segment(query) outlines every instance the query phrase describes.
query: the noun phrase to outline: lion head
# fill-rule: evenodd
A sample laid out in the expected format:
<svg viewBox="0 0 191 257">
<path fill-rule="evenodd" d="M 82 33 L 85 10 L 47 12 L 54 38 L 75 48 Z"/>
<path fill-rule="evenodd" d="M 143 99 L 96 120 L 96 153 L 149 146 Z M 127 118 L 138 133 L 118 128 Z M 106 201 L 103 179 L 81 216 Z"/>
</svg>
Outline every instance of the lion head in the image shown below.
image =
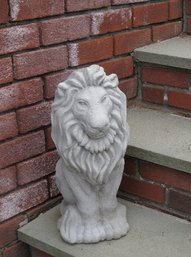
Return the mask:
<svg viewBox="0 0 191 257">
<path fill-rule="evenodd" d="M 127 144 L 128 130 L 126 119 L 126 97 L 118 88 L 118 80 L 116 75 L 112 74 L 108 76 L 104 72 L 103 68 L 97 65 L 92 66 L 75 71 L 67 80 L 59 84 L 55 95 L 55 99 L 52 108 L 52 136 L 61 158 L 71 166 L 73 170 L 79 171 L 85 174 L 94 181 L 103 182 L 105 173 L 109 174 L 108 167 L 110 163 L 110 170 L 116 165 L 117 161 L 124 156 Z"/>
</svg>

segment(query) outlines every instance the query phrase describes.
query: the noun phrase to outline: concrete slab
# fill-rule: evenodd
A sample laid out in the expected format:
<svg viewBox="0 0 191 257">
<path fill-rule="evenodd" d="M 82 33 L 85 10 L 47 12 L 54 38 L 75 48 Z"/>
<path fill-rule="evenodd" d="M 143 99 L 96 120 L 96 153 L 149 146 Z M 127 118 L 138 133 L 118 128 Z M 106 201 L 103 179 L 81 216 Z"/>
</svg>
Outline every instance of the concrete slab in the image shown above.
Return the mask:
<svg viewBox="0 0 191 257">
<path fill-rule="evenodd" d="M 136 60 L 143 62 L 151 63 L 173 67 L 177 67 L 191 70 L 191 36 L 184 36 L 182 37 L 177 37 L 157 43 L 152 44 L 144 47 L 138 48 L 134 51 L 134 55 Z"/>
<path fill-rule="evenodd" d="M 56 223 L 59 216 L 58 206 L 52 209 L 46 213 L 41 215 L 36 219 L 23 227 L 19 231 L 19 239 L 30 245 L 46 252 L 56 257 L 135 257 L 190 257 L 191 251 L 191 223 L 186 221 L 136 204 L 121 200 L 127 207 L 127 214 L 129 223 L 131 228 L 128 235 L 118 240 L 115 240 L 88 245 L 81 244 L 77 245 L 70 245 L 63 242 L 56 227 Z"/>
<path fill-rule="evenodd" d="M 176 115 L 171 113 L 165 112 L 144 108 L 135 107 L 128 110 L 128 119 L 130 127 L 130 140 L 129 145 L 127 149 L 127 154 L 133 157 L 152 162 L 172 168 L 189 173 L 191 173 L 191 119 Z"/>
</svg>

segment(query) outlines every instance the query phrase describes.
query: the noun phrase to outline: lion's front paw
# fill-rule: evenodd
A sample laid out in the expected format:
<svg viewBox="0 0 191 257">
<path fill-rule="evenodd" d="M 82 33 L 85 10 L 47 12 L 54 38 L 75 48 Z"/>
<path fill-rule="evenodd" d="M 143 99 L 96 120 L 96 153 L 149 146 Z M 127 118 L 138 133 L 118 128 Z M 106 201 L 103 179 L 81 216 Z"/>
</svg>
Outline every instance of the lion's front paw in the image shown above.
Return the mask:
<svg viewBox="0 0 191 257">
<path fill-rule="evenodd" d="M 106 233 L 106 239 L 109 240 L 113 239 L 117 239 L 121 237 L 126 235 L 129 230 L 129 224 L 127 223 L 126 214 L 126 208 L 122 205 L 118 203 L 118 207 L 114 210 L 109 213 L 105 213 L 103 225 Z"/>
<path fill-rule="evenodd" d="M 63 215 L 58 222 L 58 228 L 60 231 L 62 238 L 67 242 L 72 244 L 79 243 L 94 243 L 105 240 L 117 239 L 127 234 L 128 230 L 129 230 L 129 226 L 126 220 L 126 211 L 123 205 L 119 204 L 117 208 L 113 212 L 107 213 L 101 219 L 89 217 L 84 217 L 76 207 L 75 205 L 67 205 L 64 210 Z"/>
<path fill-rule="evenodd" d="M 104 240 L 106 237 L 106 235 L 102 224 L 98 222 L 99 223 L 95 223 L 92 225 L 93 224 L 88 224 L 88 222 L 85 226 L 84 233 L 83 239 L 84 237 L 84 243 L 94 243 Z"/>
<path fill-rule="evenodd" d="M 100 222 L 96 220 L 93 221 L 92 219 L 84 218 L 76 207 L 75 205 L 67 205 L 63 213 L 63 215 L 59 220 L 57 225 L 63 239 L 67 242 L 72 244 L 79 243 L 95 243 L 106 239 L 106 235 L 102 222 Z"/>
<path fill-rule="evenodd" d="M 64 214 L 59 220 L 58 223 L 58 228 L 60 231 L 62 237 L 66 242 L 74 244 L 75 243 L 79 243 L 83 242 L 83 227 L 81 217 L 78 211 L 74 206 L 70 205 L 66 207 Z"/>
</svg>

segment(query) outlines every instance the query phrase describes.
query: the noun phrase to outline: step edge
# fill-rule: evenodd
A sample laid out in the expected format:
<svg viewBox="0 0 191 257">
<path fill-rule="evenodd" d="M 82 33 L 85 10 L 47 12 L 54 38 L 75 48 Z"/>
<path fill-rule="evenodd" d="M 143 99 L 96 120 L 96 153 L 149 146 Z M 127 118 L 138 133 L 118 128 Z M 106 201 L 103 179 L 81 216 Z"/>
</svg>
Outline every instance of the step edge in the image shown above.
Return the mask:
<svg viewBox="0 0 191 257">
<path fill-rule="evenodd" d="M 160 154 L 162 153 L 153 152 L 142 148 L 136 147 L 138 146 L 129 145 L 127 148 L 126 155 L 130 156 L 131 157 L 140 159 L 146 161 L 154 163 L 160 165 L 177 170 L 183 172 L 185 172 L 191 174 L 191 162 L 189 162 L 168 156 Z"/>
<path fill-rule="evenodd" d="M 138 62 L 150 63 L 164 66 L 168 66 L 171 67 L 184 69 L 191 70 L 191 59 L 182 57 L 182 58 L 176 56 L 172 56 L 161 54 L 149 52 L 147 52 L 140 50 L 135 50 L 134 55 L 135 61 Z"/>
</svg>

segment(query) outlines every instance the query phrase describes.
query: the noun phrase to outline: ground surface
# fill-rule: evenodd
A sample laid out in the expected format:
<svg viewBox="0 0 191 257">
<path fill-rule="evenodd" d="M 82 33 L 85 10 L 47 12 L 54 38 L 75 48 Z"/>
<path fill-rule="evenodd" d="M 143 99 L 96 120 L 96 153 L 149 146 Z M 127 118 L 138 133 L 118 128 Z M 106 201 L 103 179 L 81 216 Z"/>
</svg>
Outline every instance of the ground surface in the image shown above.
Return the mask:
<svg viewBox="0 0 191 257">
<path fill-rule="evenodd" d="M 181 219 L 135 204 L 126 201 L 122 201 L 127 207 L 127 216 L 131 228 L 128 235 L 118 240 L 103 242 L 96 244 L 86 245 L 82 244 L 76 245 L 70 245 L 63 242 L 56 228 L 56 223 L 59 217 L 59 210 L 58 206 L 52 209 L 45 214 L 40 215 L 37 219 L 20 229 L 19 235 L 20 239 L 31 245 L 49 253 L 57 257 L 99 257 L 154 257 L 190 257 L 191 249 L 191 223 Z"/>
</svg>

